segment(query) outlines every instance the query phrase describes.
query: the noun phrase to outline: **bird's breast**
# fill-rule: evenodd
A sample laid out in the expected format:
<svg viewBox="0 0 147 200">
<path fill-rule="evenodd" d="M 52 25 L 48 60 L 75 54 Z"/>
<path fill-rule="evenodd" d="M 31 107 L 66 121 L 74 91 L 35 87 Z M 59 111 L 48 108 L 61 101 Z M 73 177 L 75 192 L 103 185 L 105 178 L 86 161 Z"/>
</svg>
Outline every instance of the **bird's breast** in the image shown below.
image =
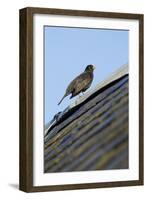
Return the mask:
<svg viewBox="0 0 147 200">
<path fill-rule="evenodd" d="M 93 78 L 93 74 L 91 73 L 82 73 L 84 74 L 80 74 L 82 75 L 76 79 L 73 85 L 74 89 L 74 95 L 75 95 L 83 91 L 84 91 L 89 88 L 92 82 Z"/>
</svg>

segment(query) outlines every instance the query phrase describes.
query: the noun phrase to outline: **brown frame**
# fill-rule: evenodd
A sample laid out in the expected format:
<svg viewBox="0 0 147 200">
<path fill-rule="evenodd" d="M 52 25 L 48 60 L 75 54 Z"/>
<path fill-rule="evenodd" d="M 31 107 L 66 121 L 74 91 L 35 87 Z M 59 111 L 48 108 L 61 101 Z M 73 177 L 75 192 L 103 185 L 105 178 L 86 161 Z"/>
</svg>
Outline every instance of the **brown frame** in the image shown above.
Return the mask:
<svg viewBox="0 0 147 200">
<path fill-rule="evenodd" d="M 19 167 L 20 165 L 19 178 L 19 186 L 20 190 L 27 192 L 55 191 L 60 190 L 82 189 L 106 187 L 134 186 L 139 185 L 143 185 L 144 181 L 144 174 L 143 145 L 144 141 L 143 136 L 143 112 L 144 108 L 143 103 L 143 78 L 144 74 L 143 67 L 143 58 L 144 54 L 143 45 L 144 41 L 143 36 L 144 29 L 143 27 L 144 21 L 143 23 L 144 16 L 141 14 L 119 13 L 90 11 L 76 10 L 51 9 L 47 8 L 35 8 L 29 7 L 20 10 L 20 101 L 20 139 L 19 143 L 20 153 L 20 160 Z M 66 185 L 44 186 L 33 186 L 33 14 L 47 14 L 73 16 L 99 17 L 109 18 L 130 19 L 134 20 L 135 19 L 139 20 L 139 83 L 139 143 L 139 180 L 123 181 L 114 182 L 96 183 L 90 183 L 78 184 Z"/>
</svg>

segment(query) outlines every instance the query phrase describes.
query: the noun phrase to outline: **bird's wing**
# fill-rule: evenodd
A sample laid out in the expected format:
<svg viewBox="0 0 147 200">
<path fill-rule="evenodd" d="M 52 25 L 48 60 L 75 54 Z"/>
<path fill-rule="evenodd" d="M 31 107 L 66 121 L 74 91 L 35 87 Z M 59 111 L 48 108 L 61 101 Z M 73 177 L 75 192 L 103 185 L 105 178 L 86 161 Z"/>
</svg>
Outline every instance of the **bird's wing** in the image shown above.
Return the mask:
<svg viewBox="0 0 147 200">
<path fill-rule="evenodd" d="M 93 79 L 93 76 L 92 78 L 91 73 L 83 72 L 83 73 L 76 77 L 69 85 L 67 89 L 68 92 L 69 90 L 71 94 L 73 91 L 75 95 L 79 93 L 83 90 L 88 88 L 90 85 Z"/>
</svg>

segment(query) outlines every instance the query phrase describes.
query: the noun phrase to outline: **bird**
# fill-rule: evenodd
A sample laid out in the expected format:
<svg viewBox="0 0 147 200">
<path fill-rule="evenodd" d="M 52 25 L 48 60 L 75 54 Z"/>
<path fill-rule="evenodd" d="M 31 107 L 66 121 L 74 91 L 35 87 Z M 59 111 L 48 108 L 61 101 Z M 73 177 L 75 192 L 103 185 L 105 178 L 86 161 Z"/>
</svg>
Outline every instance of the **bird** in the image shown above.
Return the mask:
<svg viewBox="0 0 147 200">
<path fill-rule="evenodd" d="M 68 86 L 64 95 L 58 104 L 59 105 L 60 105 L 64 98 L 71 94 L 70 99 L 74 97 L 80 93 L 82 92 L 82 93 L 84 92 L 90 87 L 93 80 L 94 76 L 93 72 L 95 68 L 95 66 L 91 64 L 90 64 L 86 66 L 85 71 L 78 76 L 74 79 L 72 80 Z"/>
</svg>

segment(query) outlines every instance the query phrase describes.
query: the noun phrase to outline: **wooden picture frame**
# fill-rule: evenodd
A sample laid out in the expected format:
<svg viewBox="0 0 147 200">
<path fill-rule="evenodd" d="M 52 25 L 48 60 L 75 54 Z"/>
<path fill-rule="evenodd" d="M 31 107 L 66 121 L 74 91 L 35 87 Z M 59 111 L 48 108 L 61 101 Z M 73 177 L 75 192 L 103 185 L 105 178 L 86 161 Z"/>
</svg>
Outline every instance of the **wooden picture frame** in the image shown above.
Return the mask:
<svg viewBox="0 0 147 200">
<path fill-rule="evenodd" d="M 143 58 L 144 54 L 143 49 L 143 45 L 144 41 L 143 36 L 144 29 L 143 28 L 143 15 L 141 14 L 119 13 L 105 12 L 74 10 L 51 9 L 49 8 L 35 8 L 29 7 L 20 10 L 20 76 L 20 116 L 20 139 L 19 143 L 20 153 L 20 161 L 19 184 L 20 190 L 27 192 L 40 192 L 47 191 L 68 190 L 98 188 L 113 187 L 130 186 L 143 185 L 143 165 L 144 167 L 143 160 L 143 114 L 144 110 L 143 103 L 143 78 L 144 74 L 143 69 Z M 71 16 L 92 18 L 96 19 L 100 18 L 104 18 L 123 20 L 121 19 L 130 20 L 137 20 L 139 24 L 139 88 L 139 178 L 136 180 L 116 181 L 106 182 L 99 182 L 71 184 L 45 185 L 41 186 L 34 186 L 33 181 L 33 139 L 34 141 L 33 132 L 33 127 L 34 119 L 33 115 L 34 85 L 34 68 L 33 57 L 34 51 L 33 40 L 34 42 L 33 34 L 33 30 L 34 20 L 33 18 L 35 14 L 40 15 L 47 15 L 73 17 Z"/>
</svg>

